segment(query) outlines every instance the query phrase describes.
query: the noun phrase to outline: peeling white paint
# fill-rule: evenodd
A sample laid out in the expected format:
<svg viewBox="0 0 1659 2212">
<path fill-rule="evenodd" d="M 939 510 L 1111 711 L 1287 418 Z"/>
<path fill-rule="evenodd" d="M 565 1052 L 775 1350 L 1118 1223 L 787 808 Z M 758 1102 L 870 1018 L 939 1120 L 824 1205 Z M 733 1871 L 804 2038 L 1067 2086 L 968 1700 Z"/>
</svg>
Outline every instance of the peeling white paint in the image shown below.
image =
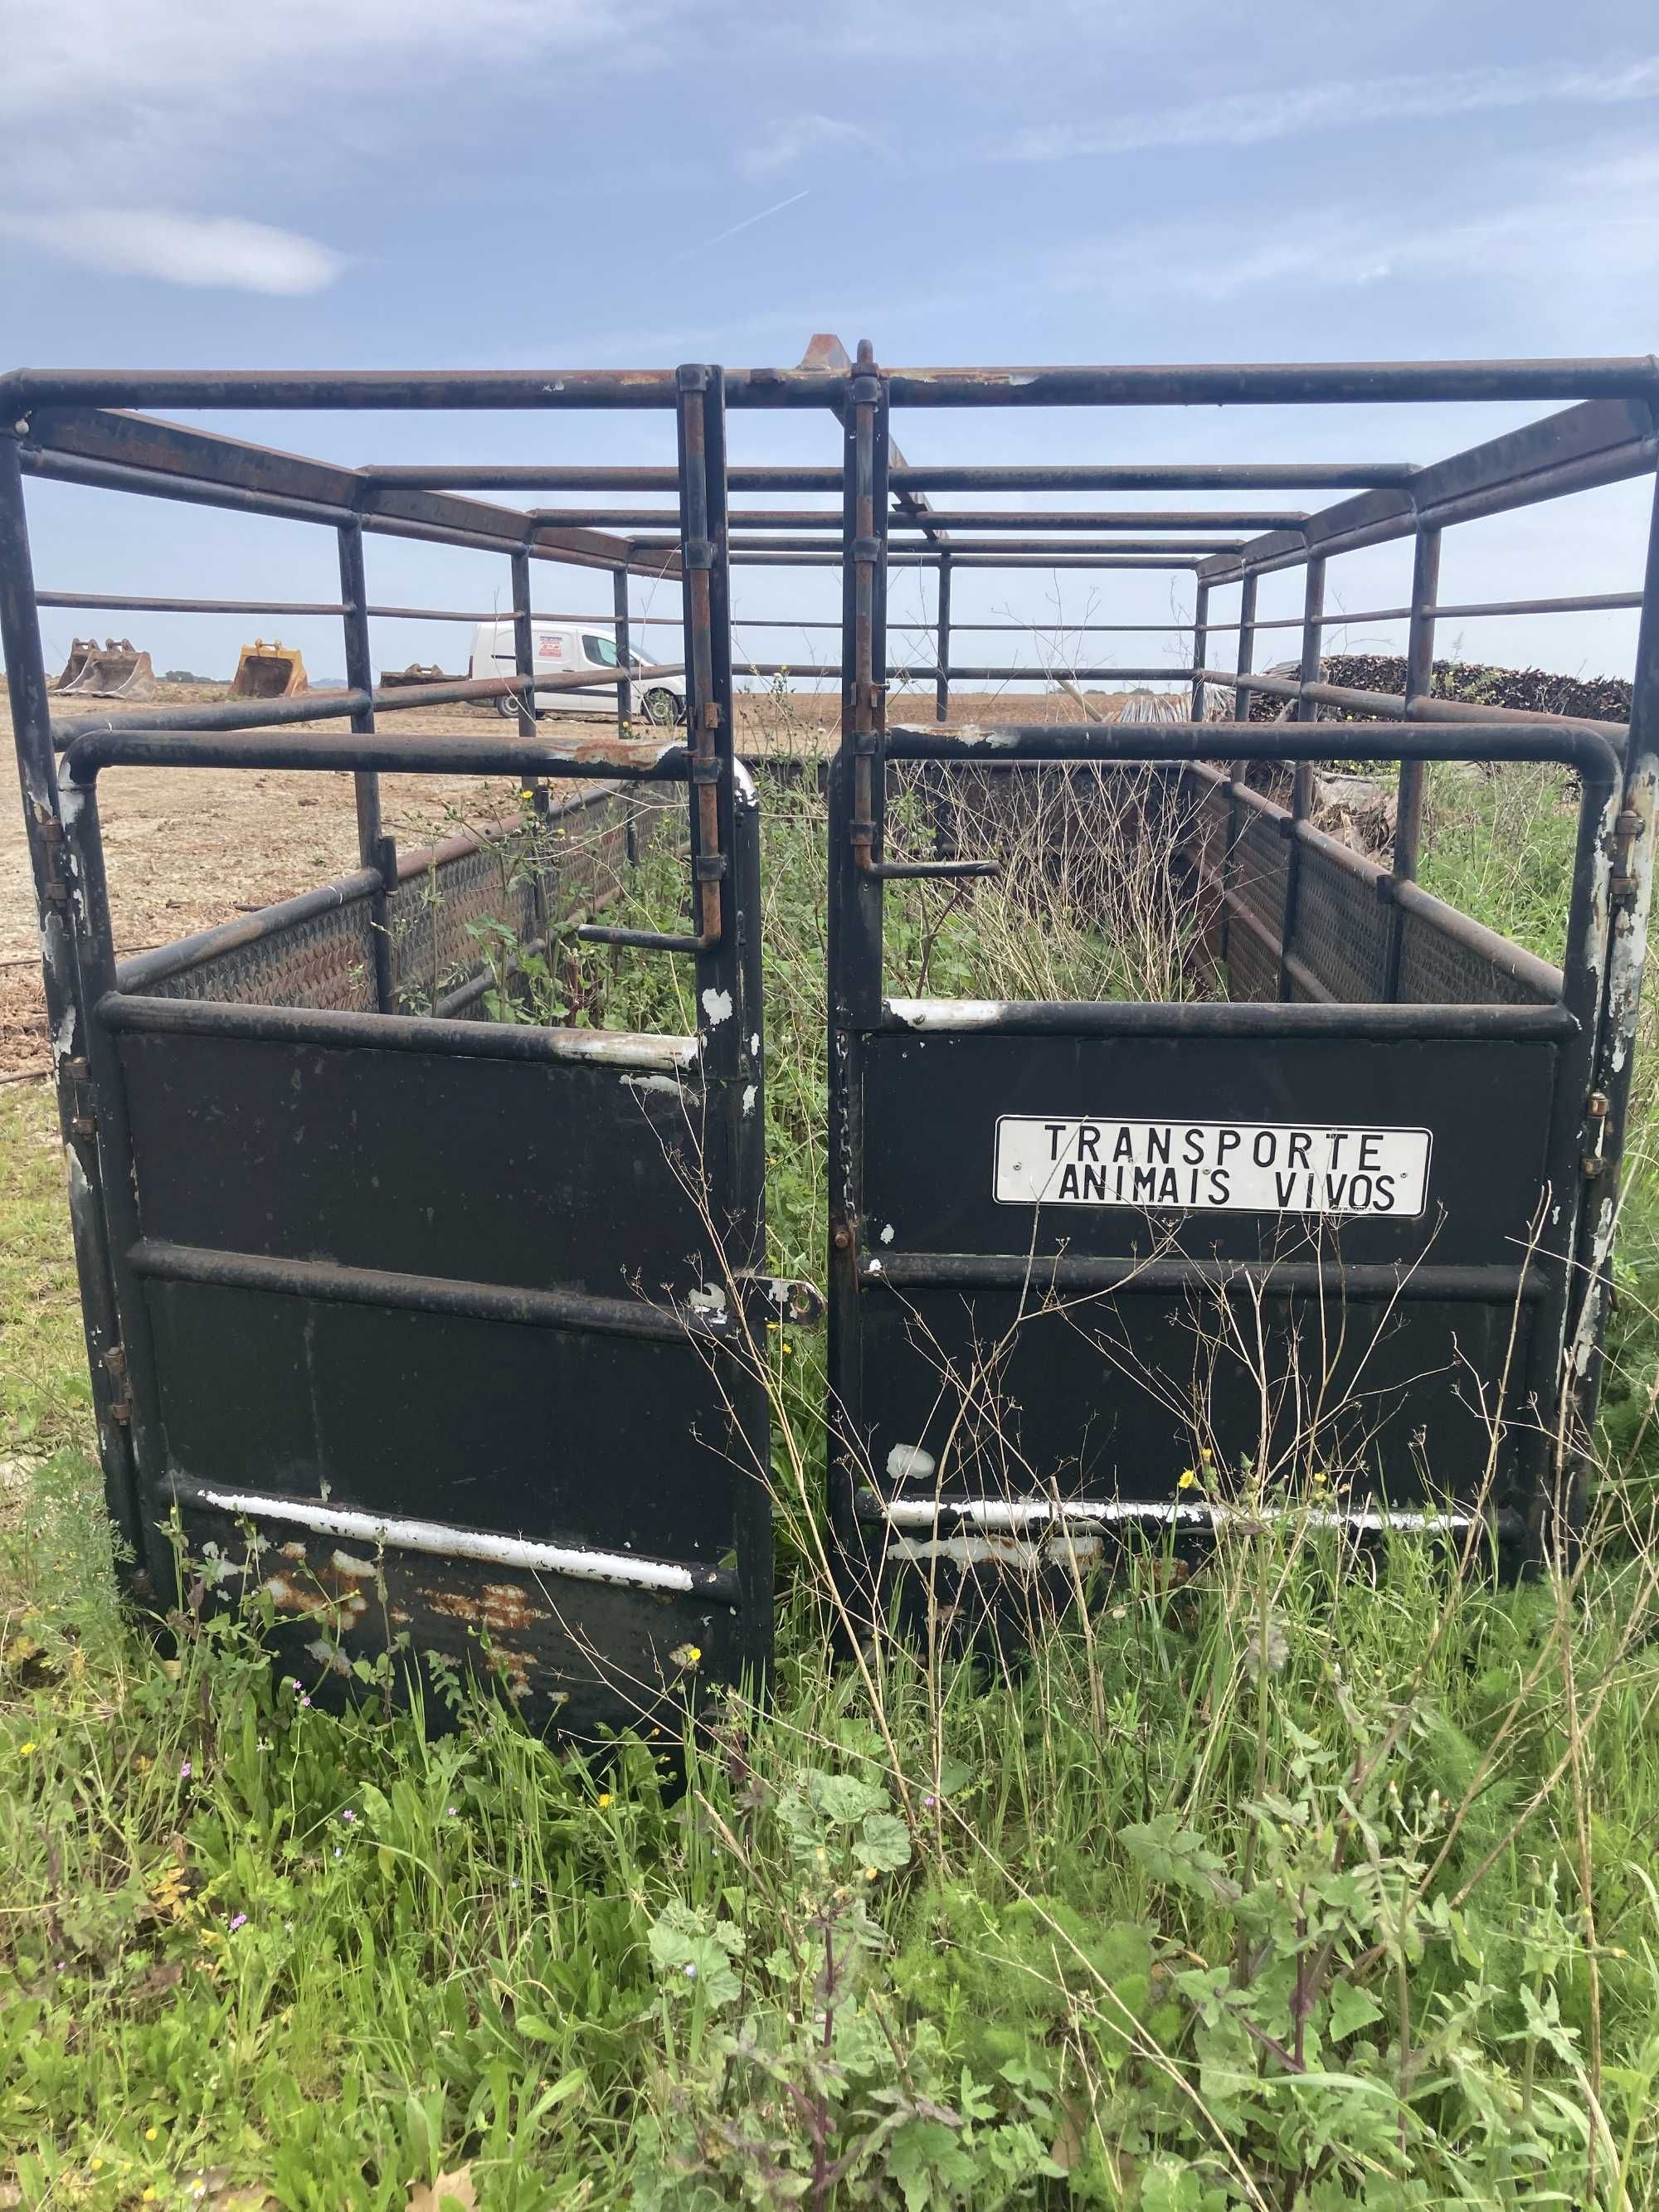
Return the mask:
<svg viewBox="0 0 1659 2212">
<path fill-rule="evenodd" d="M 751 1034 L 750 1040 L 750 1051 L 752 1057 L 759 1057 L 762 1048 L 762 1040 L 760 1033 L 757 1030 Z"/>
<path fill-rule="evenodd" d="M 896 1528 L 934 1527 L 940 1514 L 948 1514 L 981 1530 L 1009 1532 L 1058 1523 L 1083 1526 L 1153 1522 L 1190 1527 L 1256 1526 L 1282 1522 L 1357 1532 L 1449 1533 L 1484 1525 L 1483 1516 L 1426 1509 L 1357 1508 L 1348 1510 L 1292 1504 L 1246 1508 L 1216 1503 L 1127 1499 L 1063 1501 L 955 1498 L 904 1500 L 880 1498 L 866 1492 L 889 1523 Z"/>
<path fill-rule="evenodd" d="M 711 1029 L 716 1027 L 732 1015 L 733 1003 L 731 993 L 726 990 L 717 990 L 710 987 L 702 994 L 702 1003 Z"/>
<path fill-rule="evenodd" d="M 645 1075 L 624 1074 L 618 1079 L 622 1085 L 640 1093 L 651 1092 L 661 1093 L 682 1100 L 685 1095 L 678 1080 L 675 1077 L 653 1073 Z"/>
<path fill-rule="evenodd" d="M 337 1674 L 349 1675 L 352 1670 L 350 1661 L 343 1651 L 320 1637 L 312 1641 L 306 1648 L 309 1654 L 321 1664 Z"/>
<path fill-rule="evenodd" d="M 890 1479 L 896 1482 L 930 1480 L 937 1472 L 936 1457 L 919 1444 L 898 1443 L 891 1447 L 886 1461 L 886 1472 Z"/>
<path fill-rule="evenodd" d="M 702 1316 L 725 1317 L 728 1310 L 726 1294 L 723 1285 L 713 1285 L 700 1286 L 690 1292 L 687 1303 L 690 1311 Z"/>
<path fill-rule="evenodd" d="M 568 1029 L 542 1031 L 548 1048 L 560 1060 L 590 1062 L 647 1071 L 695 1066 L 699 1054 L 696 1039 L 629 1032 Z"/>
<path fill-rule="evenodd" d="M 707 1583 L 678 1563 L 634 1557 L 596 1549 L 561 1546 L 431 1522 L 380 1515 L 306 1500 L 215 1490 L 204 1486 L 194 1492 L 192 1501 L 209 1509 L 259 1522 L 284 1522 L 384 1547 L 443 1559 L 465 1559 L 595 1581 L 672 1592 L 693 1592 Z"/>
<path fill-rule="evenodd" d="M 359 1558 L 337 1547 L 331 1554 L 331 1564 L 337 1571 L 349 1576 L 359 1577 L 372 1577 L 375 1571 L 374 1563 L 371 1560 Z"/>
<path fill-rule="evenodd" d="M 741 761 L 734 759 L 732 763 L 732 773 L 734 798 L 738 804 L 750 809 L 757 808 L 759 803 L 757 788 L 751 773 Z"/>
<path fill-rule="evenodd" d="M 749 1084 L 744 1087 L 742 1097 L 742 1112 L 746 1116 L 752 1115 L 757 1103 L 757 1085 Z"/>
<path fill-rule="evenodd" d="M 886 1001 L 885 1012 L 896 1020 L 915 1030 L 969 1030 L 998 1025 L 1008 1010 L 1006 1002 L 970 1000 L 896 999 Z"/>
<path fill-rule="evenodd" d="M 1060 1535 L 1039 1542 L 1012 1537 L 957 1536 L 925 1540 L 901 1537 L 894 1540 L 889 1548 L 890 1556 L 907 1562 L 933 1560 L 961 1565 L 985 1564 L 1029 1574 L 1042 1567 L 1088 1562 L 1099 1555 L 1103 1540 L 1097 1535 Z"/>
<path fill-rule="evenodd" d="M 890 1245 L 894 1240 L 895 1233 L 894 1224 L 890 1222 L 884 1225 L 880 1233 L 879 1241 L 884 1245 Z"/>
</svg>

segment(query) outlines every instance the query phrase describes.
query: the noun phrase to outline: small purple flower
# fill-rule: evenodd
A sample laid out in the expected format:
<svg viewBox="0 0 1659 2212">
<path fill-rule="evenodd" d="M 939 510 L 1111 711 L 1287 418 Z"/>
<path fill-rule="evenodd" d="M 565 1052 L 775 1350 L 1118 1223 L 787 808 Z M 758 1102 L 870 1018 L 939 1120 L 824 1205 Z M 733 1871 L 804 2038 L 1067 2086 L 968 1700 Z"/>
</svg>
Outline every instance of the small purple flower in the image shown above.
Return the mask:
<svg viewBox="0 0 1659 2212">
<path fill-rule="evenodd" d="M 356 1823 L 357 1816 L 354 1810 L 348 1808 L 343 1812 L 342 1816 L 343 1822 L 348 1825 L 352 1825 Z"/>
<path fill-rule="evenodd" d="M 300 1699 L 300 1705 L 303 1707 L 309 1707 L 313 1701 L 308 1694 L 303 1694 Z"/>
<path fill-rule="evenodd" d="M 191 1762 L 187 1759 L 181 1763 L 179 1770 L 179 1779 L 184 1780 L 191 1779 L 192 1772 Z"/>
<path fill-rule="evenodd" d="M 228 1924 L 230 1931 L 234 1933 L 246 1924 L 247 1916 L 244 1913 L 239 1912 L 233 1917 Z"/>
<path fill-rule="evenodd" d="M 453 1804 L 447 1807 L 447 1814 L 448 1817 L 458 1817 L 458 1808 Z"/>
<path fill-rule="evenodd" d="M 687 1962 L 684 1968 L 684 1973 L 688 1979 L 696 1979 L 697 1973 L 697 1968 L 695 1963 Z"/>
<path fill-rule="evenodd" d="M 937 1802 L 933 1795 L 929 1794 L 924 1796 L 923 1802 L 924 1808 L 932 1810 Z"/>
</svg>

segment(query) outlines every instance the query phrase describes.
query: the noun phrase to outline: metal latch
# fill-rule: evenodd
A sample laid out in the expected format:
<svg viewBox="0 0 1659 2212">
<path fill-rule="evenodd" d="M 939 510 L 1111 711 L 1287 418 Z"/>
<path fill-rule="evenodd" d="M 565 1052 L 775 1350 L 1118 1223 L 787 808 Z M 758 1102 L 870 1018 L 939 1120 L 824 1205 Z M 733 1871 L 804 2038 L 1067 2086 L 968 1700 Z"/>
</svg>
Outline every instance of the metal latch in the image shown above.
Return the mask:
<svg viewBox="0 0 1659 2212">
<path fill-rule="evenodd" d="M 757 1271 L 739 1270 L 735 1279 L 750 1327 L 769 1323 L 810 1328 L 822 1324 L 825 1310 L 824 1295 L 809 1279 L 765 1275 Z"/>
</svg>

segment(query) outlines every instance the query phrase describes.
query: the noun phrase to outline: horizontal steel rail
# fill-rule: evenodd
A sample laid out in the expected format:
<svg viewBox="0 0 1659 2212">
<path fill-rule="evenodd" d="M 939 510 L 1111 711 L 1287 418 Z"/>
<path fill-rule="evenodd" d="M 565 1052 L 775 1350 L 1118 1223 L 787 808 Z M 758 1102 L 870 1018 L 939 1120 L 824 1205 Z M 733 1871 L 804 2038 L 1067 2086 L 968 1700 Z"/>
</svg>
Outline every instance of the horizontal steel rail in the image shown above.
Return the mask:
<svg viewBox="0 0 1659 2212">
<path fill-rule="evenodd" d="M 1652 356 L 1426 362 L 1091 365 L 1070 367 L 895 368 L 884 374 L 894 407 L 1197 405 L 1285 403 L 1363 404 L 1404 401 L 1565 399 L 1659 396 L 1659 364 Z M 13 421 L 43 405 L 121 409 L 166 405 L 206 410 L 528 410 L 535 412 L 674 407 L 678 387 L 673 371 L 641 369 L 541 371 L 43 370 L 23 368 L 0 377 L 0 410 Z M 735 408 L 800 407 L 837 410 L 846 400 L 846 375 L 814 369 L 753 368 L 725 371 L 727 404 Z"/>
<path fill-rule="evenodd" d="M 1359 720 L 1334 724 L 1262 724 L 1231 721 L 1054 725 L 996 724 L 960 729 L 901 724 L 888 727 L 882 747 L 888 759 L 991 761 L 1020 753 L 1027 758 L 1138 762 L 1197 760 L 1224 754 L 1237 759 L 1389 761 L 1400 759 L 1525 761 L 1553 761 L 1579 769 L 1589 781 L 1611 788 L 1617 780 L 1619 763 L 1604 727 L 1580 718 L 1559 723 L 1535 714 L 1519 723 L 1491 723 L 1471 717 L 1464 731 Z"/>
<path fill-rule="evenodd" d="M 1246 690 L 1289 700 L 1303 699 L 1372 716 L 1445 724 L 1475 722 L 1491 724 L 1510 722 L 1531 726 L 1554 723 L 1565 727 L 1593 728 L 1611 744 L 1621 745 L 1628 733 L 1628 724 L 1581 715 L 1556 714 L 1544 709 L 1505 708 L 1486 703 L 1423 694 L 1412 698 L 1338 684 L 1207 667 L 1190 672 L 1207 683 L 1235 690 Z"/>
<path fill-rule="evenodd" d="M 1193 490 L 1217 491 L 1362 489 L 1407 483 L 1415 471 L 1410 462 L 1320 463 L 1152 464 L 893 465 L 888 474 L 891 491 Z M 371 488 L 553 490 L 627 493 L 678 489 L 678 476 L 673 468 L 627 465 L 459 463 L 368 465 L 356 472 Z M 738 465 L 729 468 L 726 479 L 732 492 L 842 492 L 842 474 L 839 465 Z"/>
<path fill-rule="evenodd" d="M 1094 1529 L 1107 1527 L 1183 1529 L 1197 1532 L 1285 1526 L 1355 1535 L 1391 1533 L 1445 1535 L 1484 1530 L 1498 1541 L 1518 1541 L 1526 1535 L 1524 1516 L 1507 1507 L 1474 1514 L 1422 1507 L 1356 1506 L 1111 1499 L 1107 1500 L 958 1498 L 889 1499 L 866 1489 L 856 1501 L 860 1520 L 924 1530 L 969 1529 L 1007 1538 L 1030 1528 Z M 1063 1536 L 1052 1563 L 1064 1565 Z"/>
<path fill-rule="evenodd" d="M 1186 533 L 1219 531 L 1295 529 L 1304 518 L 1300 513 L 1261 514 L 1242 511 L 1165 510 L 1091 512 L 1029 510 L 951 512 L 930 508 L 916 515 L 896 511 L 889 518 L 890 532 L 908 536 L 940 531 L 1170 531 Z M 582 526 L 627 532 L 653 528 L 673 531 L 678 517 L 668 508 L 532 510 L 527 511 L 538 525 L 565 528 Z M 842 520 L 838 509 L 737 510 L 728 516 L 731 531 L 818 531 L 838 536 Z"/>
<path fill-rule="evenodd" d="M 352 718 L 367 709 L 377 714 L 397 714 L 442 705 L 519 697 L 532 689 L 538 701 L 546 693 L 592 694 L 640 682 L 636 672 L 606 676 L 583 672 L 574 675 L 542 674 L 401 685 L 382 690 L 340 689 L 264 702 L 226 700 L 194 705 L 157 706 L 146 712 L 82 717 L 52 727 L 54 748 L 65 752 L 82 738 L 116 733 L 256 731 L 271 726 Z M 653 665 L 659 677 L 683 674 L 681 665 Z"/>
<path fill-rule="evenodd" d="M 1505 1307 L 1543 1298 L 1547 1286 L 1540 1272 L 1519 1267 L 1409 1262 L 1361 1264 L 1282 1259 L 1248 1261 L 1180 1257 L 1144 1259 L 1037 1254 L 1018 1256 L 885 1250 L 860 1258 L 860 1281 L 896 1290 L 929 1288 L 1007 1290 L 1059 1294 L 1139 1291 L 1154 1295 L 1191 1289 L 1239 1296 L 1316 1296 L 1338 1298 L 1497 1303 Z"/>
<path fill-rule="evenodd" d="M 251 731 L 241 736 L 190 731 L 131 729 L 90 734 L 74 740 L 64 757 L 70 782 L 86 787 L 109 767 L 252 768 L 328 772 L 368 769 L 434 774 L 501 774 L 532 780 L 542 775 L 658 782 L 689 781 L 690 758 L 684 744 L 592 738 L 563 743 L 437 732 L 392 736 L 374 733 Z"/>
<path fill-rule="evenodd" d="M 728 1571 L 631 1553 L 613 1553 L 590 1547 L 559 1545 L 479 1528 L 436 1522 L 294 1496 L 228 1490 L 174 1472 L 168 1476 L 168 1490 L 180 1504 L 240 1521 L 290 1525 L 391 1552 L 410 1552 L 449 1561 L 465 1560 L 527 1572 L 647 1590 L 663 1595 L 684 1594 L 738 1605 L 740 1596 L 738 1577 Z"/>
<path fill-rule="evenodd" d="M 1402 490 L 1373 490 L 1310 516 L 1295 534 L 1269 532 L 1237 556 L 1218 556 L 1202 564 L 1201 580 L 1213 586 L 1241 581 L 1247 573 L 1263 574 L 1346 552 L 1646 474 L 1659 462 L 1659 435 L 1653 404 L 1659 392 L 1649 391 L 1582 404 L 1417 471 Z"/>
<path fill-rule="evenodd" d="M 481 1319 L 672 1343 L 691 1338 L 720 1343 L 742 1337 L 742 1320 L 724 1310 L 671 1309 L 637 1300 L 566 1291 L 527 1288 L 343 1265 L 331 1261 L 300 1260 L 142 1239 L 129 1250 L 128 1261 L 139 1278 L 302 1297 L 315 1301 Z"/>
<path fill-rule="evenodd" d="M 696 1068 L 699 1048 L 695 1038 L 618 1031 L 546 1029 L 529 1024 L 483 1024 L 410 1017 L 145 997 L 116 991 L 98 1001 L 97 1017 L 115 1031 L 418 1053 L 545 1064 L 592 1063 L 641 1073 L 670 1075 Z"/>
<path fill-rule="evenodd" d="M 883 1034 L 1006 1034 L 1177 1038 L 1240 1036 L 1258 1039 L 1340 1037 L 1385 1042 L 1425 1041 L 1565 1041 L 1579 1034 L 1579 1024 L 1570 1011 L 1561 1005 L 1526 1006 L 1247 1000 L 1215 1002 L 990 1001 L 900 998 L 884 1000 L 874 1030 Z"/>
</svg>

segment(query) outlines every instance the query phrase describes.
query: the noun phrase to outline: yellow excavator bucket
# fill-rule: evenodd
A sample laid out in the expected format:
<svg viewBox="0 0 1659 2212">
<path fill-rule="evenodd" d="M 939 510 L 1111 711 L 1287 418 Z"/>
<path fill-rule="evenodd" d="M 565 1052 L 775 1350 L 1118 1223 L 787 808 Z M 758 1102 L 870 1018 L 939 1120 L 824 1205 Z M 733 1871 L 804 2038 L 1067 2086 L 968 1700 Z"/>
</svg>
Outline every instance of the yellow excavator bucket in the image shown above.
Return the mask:
<svg viewBox="0 0 1659 2212">
<path fill-rule="evenodd" d="M 130 640 L 106 640 L 101 647 L 95 638 L 76 639 L 54 689 L 59 693 L 83 696 L 136 698 L 155 696 L 157 686 L 149 653 L 136 648 Z"/>
<path fill-rule="evenodd" d="M 266 699 L 286 697 L 308 690 L 308 682 L 301 651 L 283 646 L 280 641 L 256 641 L 242 647 L 231 691 L 231 696 Z"/>
</svg>

